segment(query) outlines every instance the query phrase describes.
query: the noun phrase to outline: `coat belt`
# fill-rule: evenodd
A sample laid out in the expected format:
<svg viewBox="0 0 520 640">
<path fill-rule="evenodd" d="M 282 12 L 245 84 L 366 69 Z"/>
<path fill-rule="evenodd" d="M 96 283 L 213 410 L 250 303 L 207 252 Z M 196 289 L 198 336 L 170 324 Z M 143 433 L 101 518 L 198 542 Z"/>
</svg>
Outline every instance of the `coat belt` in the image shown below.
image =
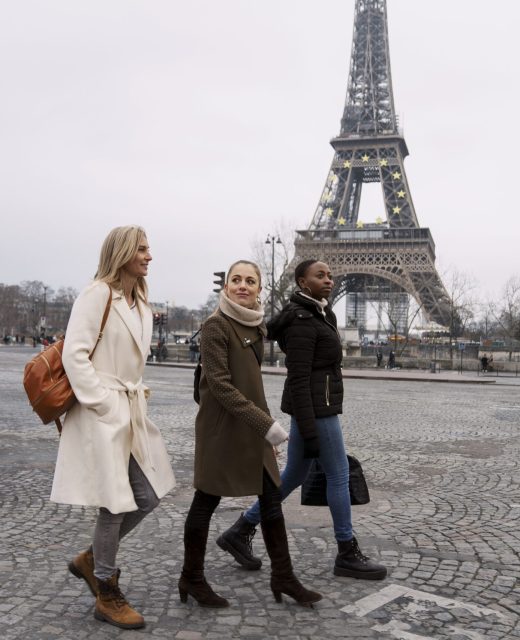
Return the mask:
<svg viewBox="0 0 520 640">
<path fill-rule="evenodd" d="M 146 420 L 146 400 L 150 394 L 149 388 L 143 384 L 141 379 L 136 383 L 122 380 L 116 376 L 108 373 L 98 371 L 97 373 L 102 383 L 105 388 L 118 391 L 122 391 L 126 393 L 129 401 L 130 413 L 130 421 L 133 437 L 133 444 L 134 454 L 136 461 L 142 465 L 145 460 L 147 460 L 151 468 L 155 470 L 150 450 L 149 438 Z"/>
</svg>

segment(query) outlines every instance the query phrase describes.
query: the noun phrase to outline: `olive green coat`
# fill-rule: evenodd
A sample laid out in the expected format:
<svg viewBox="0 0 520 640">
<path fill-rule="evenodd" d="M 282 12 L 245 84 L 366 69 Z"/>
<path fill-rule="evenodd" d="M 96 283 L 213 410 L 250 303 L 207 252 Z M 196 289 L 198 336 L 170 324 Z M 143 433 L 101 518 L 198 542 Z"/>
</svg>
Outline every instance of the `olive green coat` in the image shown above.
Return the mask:
<svg viewBox="0 0 520 640">
<path fill-rule="evenodd" d="M 281 484 L 279 472 L 273 448 L 264 438 L 274 421 L 269 412 L 264 392 L 260 366 L 252 345 L 262 357 L 263 353 L 263 337 L 264 327 L 246 327 L 218 311 L 205 322 L 201 332 L 201 351 L 202 373 L 200 381 L 200 403 L 196 421 L 194 487 L 212 495 L 225 496 L 237 496 L 258 495 L 262 493 L 264 465 L 277 487 Z"/>
</svg>

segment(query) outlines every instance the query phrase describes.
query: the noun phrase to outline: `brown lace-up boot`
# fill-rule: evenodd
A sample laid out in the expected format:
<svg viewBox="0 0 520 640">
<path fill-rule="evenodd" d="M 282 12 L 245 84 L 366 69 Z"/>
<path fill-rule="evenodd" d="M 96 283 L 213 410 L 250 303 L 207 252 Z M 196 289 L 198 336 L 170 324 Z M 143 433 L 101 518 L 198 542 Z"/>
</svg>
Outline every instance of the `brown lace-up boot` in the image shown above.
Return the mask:
<svg viewBox="0 0 520 640">
<path fill-rule="evenodd" d="M 89 547 L 86 551 L 82 552 L 69 562 L 68 567 L 69 571 L 76 577 L 85 581 L 94 597 L 97 597 L 97 588 L 96 579 L 94 575 L 94 560 L 92 547 Z"/>
<path fill-rule="evenodd" d="M 128 629 L 135 629 L 145 627 L 145 622 L 143 616 L 130 607 L 118 584 L 119 581 L 120 569 L 110 578 L 106 580 L 101 580 L 96 578 L 98 593 L 95 607 L 94 616 L 97 620 L 104 621 L 119 628 Z"/>
</svg>

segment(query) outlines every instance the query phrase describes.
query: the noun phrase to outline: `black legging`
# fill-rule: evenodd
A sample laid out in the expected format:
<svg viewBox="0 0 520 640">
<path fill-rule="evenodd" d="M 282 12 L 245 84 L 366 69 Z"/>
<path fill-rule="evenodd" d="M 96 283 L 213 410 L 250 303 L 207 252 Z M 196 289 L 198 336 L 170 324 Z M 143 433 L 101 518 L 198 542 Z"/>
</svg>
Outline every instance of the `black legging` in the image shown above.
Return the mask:
<svg viewBox="0 0 520 640">
<path fill-rule="evenodd" d="M 209 494 L 197 489 L 190 507 L 185 525 L 185 532 L 195 531 L 208 530 L 211 518 L 222 497 Z M 261 519 L 264 522 L 272 521 L 282 517 L 283 515 L 281 507 L 282 498 L 280 489 L 276 486 L 267 472 L 264 467 L 263 474 L 263 492 L 258 497 L 260 505 Z"/>
</svg>

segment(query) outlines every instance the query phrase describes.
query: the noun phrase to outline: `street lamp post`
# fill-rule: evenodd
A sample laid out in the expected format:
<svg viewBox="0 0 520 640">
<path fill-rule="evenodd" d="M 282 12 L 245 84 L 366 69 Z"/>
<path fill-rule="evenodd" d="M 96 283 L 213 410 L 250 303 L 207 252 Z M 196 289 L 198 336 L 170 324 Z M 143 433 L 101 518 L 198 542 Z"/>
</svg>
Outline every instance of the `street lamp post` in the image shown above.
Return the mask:
<svg viewBox="0 0 520 640">
<path fill-rule="evenodd" d="M 271 245 L 271 272 L 270 313 L 271 320 L 274 316 L 274 287 L 275 283 L 274 270 L 275 244 L 283 244 L 278 236 L 268 234 L 267 238 L 265 243 Z M 270 365 L 273 366 L 274 364 L 274 341 L 270 339 Z"/>
<path fill-rule="evenodd" d="M 49 286 L 44 285 L 43 287 L 44 291 L 43 296 L 43 314 L 40 320 L 40 337 L 45 338 L 46 332 L 46 311 L 47 313 L 46 304 L 47 300 L 46 299 L 46 294 L 48 287 Z"/>
</svg>

